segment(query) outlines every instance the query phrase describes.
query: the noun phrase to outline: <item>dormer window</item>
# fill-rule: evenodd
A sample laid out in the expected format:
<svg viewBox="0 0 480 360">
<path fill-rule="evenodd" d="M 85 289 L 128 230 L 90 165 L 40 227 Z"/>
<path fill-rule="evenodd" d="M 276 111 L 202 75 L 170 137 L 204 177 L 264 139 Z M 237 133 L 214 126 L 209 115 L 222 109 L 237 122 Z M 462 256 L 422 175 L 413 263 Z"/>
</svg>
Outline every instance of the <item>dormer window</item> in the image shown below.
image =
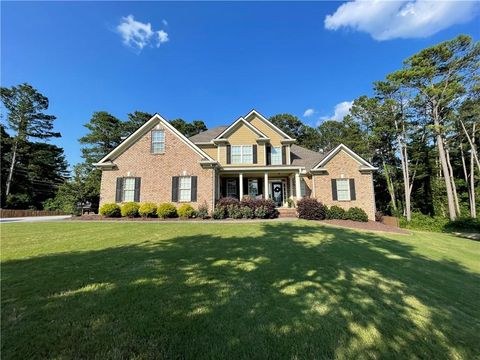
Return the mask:
<svg viewBox="0 0 480 360">
<path fill-rule="evenodd" d="M 273 147 L 272 145 L 271 150 L 271 165 L 280 165 L 283 163 L 282 160 L 282 147 Z"/>
</svg>

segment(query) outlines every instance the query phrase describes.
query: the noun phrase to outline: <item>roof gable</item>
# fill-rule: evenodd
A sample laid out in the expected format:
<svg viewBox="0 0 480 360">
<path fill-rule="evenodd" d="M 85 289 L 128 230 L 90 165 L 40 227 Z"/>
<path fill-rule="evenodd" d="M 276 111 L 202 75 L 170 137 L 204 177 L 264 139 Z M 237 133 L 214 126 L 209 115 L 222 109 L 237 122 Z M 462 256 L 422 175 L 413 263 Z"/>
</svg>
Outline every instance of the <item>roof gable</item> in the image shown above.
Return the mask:
<svg viewBox="0 0 480 360">
<path fill-rule="evenodd" d="M 268 137 L 255 127 L 249 123 L 242 117 L 241 117 L 236 120 L 236 121 L 226 128 L 226 129 L 213 139 L 214 140 L 225 139 L 232 133 L 236 131 L 239 127 L 244 126 L 250 130 L 258 136 L 259 138 L 268 139 Z"/>
<path fill-rule="evenodd" d="M 376 170 L 376 168 L 367 161 L 357 154 L 352 150 L 345 145 L 341 144 L 325 155 L 325 156 L 316 166 L 311 169 L 314 170 L 322 170 L 323 166 L 327 164 L 332 158 L 342 150 L 355 160 L 361 165 L 364 166 L 359 170 Z"/>
<path fill-rule="evenodd" d="M 248 119 L 254 116 L 258 118 L 263 122 L 269 127 L 283 137 L 284 139 L 293 141 L 295 140 L 267 119 L 261 114 L 254 109 L 251 111 L 243 118 L 247 120 L 248 123 Z"/>
<path fill-rule="evenodd" d="M 154 116 L 129 136 L 110 152 L 101 159 L 98 163 L 94 164 L 96 166 L 101 166 L 104 164 L 110 165 L 109 161 L 111 162 L 123 153 L 133 144 L 149 131 L 159 124 L 163 125 L 196 153 L 206 160 L 214 162 L 215 160 L 213 159 L 190 140 L 181 133 L 159 114 L 155 114 Z"/>
</svg>

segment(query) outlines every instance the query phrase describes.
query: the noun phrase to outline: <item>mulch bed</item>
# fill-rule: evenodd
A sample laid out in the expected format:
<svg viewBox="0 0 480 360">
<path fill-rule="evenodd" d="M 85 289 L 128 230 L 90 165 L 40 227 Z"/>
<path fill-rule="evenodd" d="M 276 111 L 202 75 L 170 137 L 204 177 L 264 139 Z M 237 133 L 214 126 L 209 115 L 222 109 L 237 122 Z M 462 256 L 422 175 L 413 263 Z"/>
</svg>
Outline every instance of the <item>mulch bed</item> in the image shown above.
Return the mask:
<svg viewBox="0 0 480 360">
<path fill-rule="evenodd" d="M 402 234 L 410 234 L 410 232 L 406 230 L 395 227 L 378 222 L 371 221 L 365 222 L 358 222 L 350 220 L 338 220 L 324 220 L 318 221 L 321 223 L 333 225 L 342 227 L 362 230 L 366 230 L 388 232 Z"/>
</svg>

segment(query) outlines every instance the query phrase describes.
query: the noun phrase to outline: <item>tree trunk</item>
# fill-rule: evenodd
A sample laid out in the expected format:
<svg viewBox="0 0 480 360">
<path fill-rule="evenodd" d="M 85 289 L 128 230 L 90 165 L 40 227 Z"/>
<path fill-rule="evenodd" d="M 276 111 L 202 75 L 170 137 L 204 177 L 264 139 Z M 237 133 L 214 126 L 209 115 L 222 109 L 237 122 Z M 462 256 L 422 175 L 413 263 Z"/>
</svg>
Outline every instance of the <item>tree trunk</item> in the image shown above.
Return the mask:
<svg viewBox="0 0 480 360">
<path fill-rule="evenodd" d="M 471 149 L 479 171 L 480 173 L 480 162 L 478 158 L 477 152 L 475 144 L 475 129 L 476 125 L 475 123 L 473 124 L 472 137 L 470 137 L 466 128 L 462 120 L 461 119 L 459 120 L 469 143 L 470 143 Z"/>
<path fill-rule="evenodd" d="M 449 170 L 449 176 L 452 188 L 452 191 L 454 196 L 454 200 L 456 211 L 457 216 L 460 216 L 460 208 L 459 204 L 457 191 L 455 182 L 453 174 L 453 171 L 450 159 L 449 150 L 447 146 L 446 149 L 446 153 L 447 163 Z"/>
<path fill-rule="evenodd" d="M 440 163 L 445 183 L 447 195 L 448 207 L 449 217 L 452 221 L 456 219 L 456 212 L 453 193 L 450 178 L 444 146 L 442 137 L 440 133 L 438 120 L 435 116 L 435 125 L 437 133 L 436 137 L 438 150 L 439 151 Z"/>
<path fill-rule="evenodd" d="M 395 191 L 392 180 L 390 176 L 388 165 L 385 162 L 385 160 L 383 160 L 383 165 L 387 184 L 387 188 L 389 192 L 391 199 L 392 208 L 396 214 L 397 208 Z"/>
<path fill-rule="evenodd" d="M 7 178 L 5 194 L 6 199 L 10 193 L 11 186 L 13 175 L 16 159 L 18 144 L 19 139 L 17 138 L 15 141 L 12 151 L 13 151 L 11 163 L 9 171 Z"/>
<path fill-rule="evenodd" d="M 463 151 L 463 145 L 460 141 L 460 146 L 459 144 L 461 155 L 462 165 L 465 181 L 466 183 L 468 196 L 469 200 L 469 204 L 471 216 L 473 219 L 475 210 L 472 197 L 470 182 L 467 170 L 464 152 Z"/>
<path fill-rule="evenodd" d="M 475 180 L 474 173 L 475 175 L 474 158 L 474 154 L 476 157 L 475 148 L 474 146 L 471 150 L 470 159 L 470 179 L 471 201 L 471 217 L 473 218 L 477 218 L 476 210 L 475 187 Z M 473 126 L 472 135 L 472 139 L 474 145 L 475 142 L 475 123 Z"/>
</svg>

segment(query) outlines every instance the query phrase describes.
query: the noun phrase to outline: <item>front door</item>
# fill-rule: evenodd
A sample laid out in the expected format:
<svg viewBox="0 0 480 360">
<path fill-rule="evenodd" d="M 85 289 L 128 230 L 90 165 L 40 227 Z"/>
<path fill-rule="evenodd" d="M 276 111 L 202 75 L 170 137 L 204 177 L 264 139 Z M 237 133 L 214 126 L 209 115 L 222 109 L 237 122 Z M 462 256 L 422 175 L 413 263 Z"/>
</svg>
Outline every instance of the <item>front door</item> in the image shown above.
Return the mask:
<svg viewBox="0 0 480 360">
<path fill-rule="evenodd" d="M 276 182 L 272 182 L 271 184 L 271 188 L 272 198 L 278 207 L 282 206 L 283 204 L 283 189 L 282 182 L 280 181 Z"/>
</svg>

